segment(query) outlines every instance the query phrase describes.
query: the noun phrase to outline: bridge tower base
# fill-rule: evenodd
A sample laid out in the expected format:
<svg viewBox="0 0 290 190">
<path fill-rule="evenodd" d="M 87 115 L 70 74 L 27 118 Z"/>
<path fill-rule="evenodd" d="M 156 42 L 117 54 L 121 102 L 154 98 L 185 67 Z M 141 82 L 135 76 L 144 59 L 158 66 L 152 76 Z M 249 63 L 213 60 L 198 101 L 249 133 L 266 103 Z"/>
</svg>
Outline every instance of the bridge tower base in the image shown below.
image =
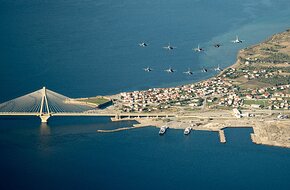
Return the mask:
<svg viewBox="0 0 290 190">
<path fill-rule="evenodd" d="M 50 118 L 50 115 L 41 115 L 39 116 L 40 118 L 42 123 L 47 123 L 49 118 Z"/>
</svg>

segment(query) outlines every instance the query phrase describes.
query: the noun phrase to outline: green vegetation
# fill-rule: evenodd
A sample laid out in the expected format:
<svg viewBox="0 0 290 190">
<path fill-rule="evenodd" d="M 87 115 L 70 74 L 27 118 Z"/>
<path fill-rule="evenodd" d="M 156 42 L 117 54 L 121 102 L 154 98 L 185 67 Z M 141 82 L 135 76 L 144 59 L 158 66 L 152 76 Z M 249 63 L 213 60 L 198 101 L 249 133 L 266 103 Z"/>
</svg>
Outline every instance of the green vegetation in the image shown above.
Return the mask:
<svg viewBox="0 0 290 190">
<path fill-rule="evenodd" d="M 270 105 L 268 100 L 264 100 L 258 99 L 260 100 L 244 100 L 244 104 L 246 105 L 250 105 L 254 104 L 264 106 L 269 106 Z"/>
<path fill-rule="evenodd" d="M 111 100 L 106 98 L 100 97 L 91 97 L 91 98 L 80 100 L 79 101 L 91 103 L 98 105 L 99 105 L 110 102 Z"/>
<path fill-rule="evenodd" d="M 263 61 L 268 62 L 278 63 L 285 62 L 290 62 L 290 56 L 288 54 L 282 53 L 274 53 L 272 54 L 266 58 L 263 59 Z"/>
<path fill-rule="evenodd" d="M 214 97 L 211 102 L 207 101 L 207 104 L 208 106 L 217 105 L 217 102 L 218 98 Z"/>
<path fill-rule="evenodd" d="M 259 50 L 265 51 L 276 52 L 278 52 L 278 50 L 273 48 L 274 47 L 263 47 Z"/>
<path fill-rule="evenodd" d="M 258 80 L 261 82 L 270 84 L 275 85 L 283 85 L 290 84 L 290 77 L 288 76 L 284 77 L 286 76 L 278 76 L 280 75 L 276 76 L 278 75 L 274 76 L 271 78 L 259 78 Z"/>
</svg>

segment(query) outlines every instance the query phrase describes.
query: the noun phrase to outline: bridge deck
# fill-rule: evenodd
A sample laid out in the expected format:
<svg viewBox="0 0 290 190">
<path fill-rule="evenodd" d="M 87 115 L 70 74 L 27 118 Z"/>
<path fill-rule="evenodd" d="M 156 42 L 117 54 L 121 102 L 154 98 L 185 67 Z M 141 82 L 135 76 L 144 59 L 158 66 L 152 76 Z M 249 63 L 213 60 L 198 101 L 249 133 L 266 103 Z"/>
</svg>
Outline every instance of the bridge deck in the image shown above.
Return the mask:
<svg viewBox="0 0 290 190">
<path fill-rule="evenodd" d="M 155 114 L 137 113 L 84 113 L 62 112 L 64 113 L 58 112 L 60 113 L 50 113 L 50 116 L 94 116 L 113 117 L 117 116 L 122 117 L 175 117 L 175 115 L 173 114 L 168 114 L 164 113 L 160 114 Z M 0 112 L 0 116 L 40 116 L 41 114 L 37 112 Z"/>
</svg>

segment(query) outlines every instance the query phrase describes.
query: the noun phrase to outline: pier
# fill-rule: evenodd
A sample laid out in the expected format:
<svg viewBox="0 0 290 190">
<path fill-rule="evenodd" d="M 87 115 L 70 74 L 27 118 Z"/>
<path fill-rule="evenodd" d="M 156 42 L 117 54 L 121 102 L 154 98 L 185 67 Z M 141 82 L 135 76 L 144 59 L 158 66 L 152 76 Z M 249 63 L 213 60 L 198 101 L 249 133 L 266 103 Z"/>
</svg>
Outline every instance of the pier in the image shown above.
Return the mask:
<svg viewBox="0 0 290 190">
<path fill-rule="evenodd" d="M 220 130 L 218 131 L 219 135 L 219 138 L 221 143 L 226 143 L 226 139 L 225 135 L 224 130 Z"/>
<path fill-rule="evenodd" d="M 148 113 L 136 112 L 126 113 L 111 109 L 103 110 L 80 104 L 74 104 L 68 97 L 43 87 L 43 88 L 25 95 L 0 104 L 0 117 L 21 116 L 38 117 L 42 123 L 47 123 L 51 117 L 110 117 L 112 121 L 135 120 L 139 122 L 138 127 L 129 127 L 111 130 L 100 130 L 97 132 L 114 132 L 133 129 L 141 127 L 152 126 L 160 127 L 164 125 L 167 120 L 163 118 L 168 118 L 172 124 L 172 128 L 180 128 L 180 121 L 193 120 L 199 124 L 195 126 L 193 130 L 202 130 L 218 132 L 220 143 L 226 143 L 226 139 L 224 129 L 229 127 L 234 128 L 247 127 L 251 127 L 255 130 L 251 136 L 252 141 L 257 144 L 263 144 L 290 148 L 289 129 L 289 120 L 278 120 L 274 117 L 269 117 L 269 110 L 261 110 L 255 111 L 255 114 L 259 113 L 262 114 L 255 118 L 243 118 L 237 120 L 230 112 L 226 111 L 222 113 L 218 112 L 206 112 L 182 114 L 166 112 Z M 271 110 L 271 113 L 279 113 L 281 110 Z M 277 130 L 282 131 L 280 134 L 276 133 Z M 282 112 L 285 112 L 289 113 L 289 109 Z"/>
<path fill-rule="evenodd" d="M 132 127 L 126 127 L 114 129 L 108 130 L 103 130 L 101 129 L 96 131 L 99 133 L 109 133 L 123 131 L 128 130 L 142 128 L 147 127 L 149 126 L 135 126 L 135 125 Z"/>
</svg>

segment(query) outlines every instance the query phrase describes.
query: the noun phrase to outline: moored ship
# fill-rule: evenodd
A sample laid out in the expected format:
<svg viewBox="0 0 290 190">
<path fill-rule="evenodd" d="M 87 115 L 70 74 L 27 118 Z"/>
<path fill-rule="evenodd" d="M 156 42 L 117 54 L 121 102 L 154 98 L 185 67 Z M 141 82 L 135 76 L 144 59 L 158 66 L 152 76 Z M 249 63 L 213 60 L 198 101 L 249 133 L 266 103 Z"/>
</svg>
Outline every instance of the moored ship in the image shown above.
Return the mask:
<svg viewBox="0 0 290 190">
<path fill-rule="evenodd" d="M 184 135 L 187 135 L 191 132 L 192 128 L 191 127 L 187 127 L 184 131 Z"/>
<path fill-rule="evenodd" d="M 170 127 L 166 126 L 163 126 L 160 128 L 159 135 L 161 135 L 165 134 L 166 130 Z"/>
</svg>

